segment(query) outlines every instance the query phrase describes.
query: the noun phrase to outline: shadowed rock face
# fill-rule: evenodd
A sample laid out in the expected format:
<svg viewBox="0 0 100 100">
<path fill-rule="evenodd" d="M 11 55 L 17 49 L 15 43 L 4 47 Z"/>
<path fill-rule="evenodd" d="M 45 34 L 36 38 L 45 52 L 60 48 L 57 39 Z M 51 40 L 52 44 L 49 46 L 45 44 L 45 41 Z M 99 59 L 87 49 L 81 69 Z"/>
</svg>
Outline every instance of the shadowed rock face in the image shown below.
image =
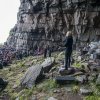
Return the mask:
<svg viewBox="0 0 100 100">
<path fill-rule="evenodd" d="M 52 45 L 53 46 L 59 44 L 61 45 L 61 43 L 65 36 L 65 34 L 68 30 L 72 30 L 74 34 L 76 41 L 76 37 L 77 37 L 82 41 L 93 41 L 99 39 L 100 39 L 100 1 L 98 0 L 20 0 L 21 5 L 20 5 L 18 14 L 17 19 L 17 24 L 13 27 L 15 28 L 11 29 L 10 34 L 7 40 L 7 43 L 8 45 L 16 47 L 17 51 L 19 49 L 21 49 L 33 52 L 37 45 L 38 45 L 41 47 L 43 47 L 43 45 L 49 42 L 51 43 Z M 47 41 L 49 41 L 48 42 L 44 42 Z"/>
</svg>

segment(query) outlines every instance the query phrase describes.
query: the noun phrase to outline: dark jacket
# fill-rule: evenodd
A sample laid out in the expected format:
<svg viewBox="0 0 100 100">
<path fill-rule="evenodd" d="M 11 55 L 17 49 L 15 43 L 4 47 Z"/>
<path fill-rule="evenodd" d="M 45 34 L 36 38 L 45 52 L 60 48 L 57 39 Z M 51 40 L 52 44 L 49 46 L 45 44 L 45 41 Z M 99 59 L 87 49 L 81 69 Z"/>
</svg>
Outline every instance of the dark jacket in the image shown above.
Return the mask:
<svg viewBox="0 0 100 100">
<path fill-rule="evenodd" d="M 69 37 L 66 37 L 64 45 L 65 46 L 67 50 L 72 50 L 73 42 L 73 37 L 71 36 L 67 36 Z"/>
</svg>

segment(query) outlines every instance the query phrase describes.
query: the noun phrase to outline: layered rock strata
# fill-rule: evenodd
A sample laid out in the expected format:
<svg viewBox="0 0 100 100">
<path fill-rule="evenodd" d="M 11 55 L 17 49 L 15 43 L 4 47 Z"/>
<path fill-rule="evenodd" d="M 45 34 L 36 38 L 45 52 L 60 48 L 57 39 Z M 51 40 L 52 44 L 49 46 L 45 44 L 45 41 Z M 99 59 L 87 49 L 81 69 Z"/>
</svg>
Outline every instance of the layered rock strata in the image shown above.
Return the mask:
<svg viewBox="0 0 100 100">
<path fill-rule="evenodd" d="M 69 30 L 73 31 L 75 39 L 78 37 L 79 40 L 83 42 L 96 41 L 94 40 L 98 41 L 100 38 L 100 1 L 98 0 L 20 0 L 20 4 L 19 11 L 17 17 L 17 24 L 13 27 L 15 28 L 11 29 L 10 34 L 7 40 L 7 44 L 11 46 L 16 48 L 16 50 L 20 50 L 34 52 L 38 45 L 41 48 L 43 48 L 45 44 L 51 44 L 56 49 L 58 45 L 62 45 L 62 42 L 64 38 L 67 31 Z"/>
</svg>

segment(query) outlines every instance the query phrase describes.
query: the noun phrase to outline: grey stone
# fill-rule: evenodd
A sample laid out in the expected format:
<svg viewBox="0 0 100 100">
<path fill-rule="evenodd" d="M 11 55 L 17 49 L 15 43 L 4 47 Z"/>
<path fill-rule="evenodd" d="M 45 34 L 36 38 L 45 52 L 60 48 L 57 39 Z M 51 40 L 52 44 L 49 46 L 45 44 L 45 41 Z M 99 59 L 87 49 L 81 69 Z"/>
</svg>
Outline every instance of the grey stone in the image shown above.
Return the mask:
<svg viewBox="0 0 100 100">
<path fill-rule="evenodd" d="M 19 100 L 21 98 L 18 97 L 14 100 Z"/>
<path fill-rule="evenodd" d="M 15 84 L 14 85 L 12 88 L 15 89 L 19 86 Z"/>
<path fill-rule="evenodd" d="M 48 73 L 52 67 L 52 66 L 54 63 L 54 58 L 53 57 L 49 57 L 46 59 L 45 60 L 41 65 L 43 68 L 44 73 Z"/>
<path fill-rule="evenodd" d="M 53 97 L 51 97 L 47 99 L 50 100 L 58 100 Z"/>
<path fill-rule="evenodd" d="M 31 99 L 32 100 L 37 100 L 37 98 L 34 94 Z"/>
<path fill-rule="evenodd" d="M 81 61 L 82 60 L 82 56 L 78 56 L 77 61 Z"/>
<path fill-rule="evenodd" d="M 86 88 L 82 87 L 84 88 L 80 88 L 80 93 L 83 95 L 89 95 L 93 93 L 94 92 L 90 89 Z"/>
<path fill-rule="evenodd" d="M 53 93 L 61 93 L 61 90 L 54 90 Z"/>
<path fill-rule="evenodd" d="M 84 75 L 84 73 L 80 71 L 76 71 L 72 76 L 75 76 Z"/>
<path fill-rule="evenodd" d="M 90 81 L 94 81 L 95 79 L 95 77 L 91 76 L 89 76 L 88 79 Z"/>
<path fill-rule="evenodd" d="M 36 84 L 36 81 L 40 79 L 41 76 L 42 78 L 43 73 L 43 69 L 41 65 L 33 65 L 32 67 L 28 68 L 28 69 L 23 77 L 20 82 L 20 85 L 23 86 L 27 87 L 28 88 L 32 88 L 32 86 Z"/>
<path fill-rule="evenodd" d="M 83 83 L 87 80 L 86 77 L 86 75 L 79 75 L 81 76 L 77 76 L 76 79 L 79 81 L 77 82 Z"/>
<path fill-rule="evenodd" d="M 59 84 L 70 84 L 74 82 L 78 82 L 74 77 L 70 76 L 57 76 L 56 78 L 55 76 L 55 81 Z"/>
<path fill-rule="evenodd" d="M 72 92 L 72 85 L 67 85 L 65 88 L 66 91 L 68 92 Z"/>
<path fill-rule="evenodd" d="M 100 85 L 100 73 L 96 81 L 96 85 Z"/>
<path fill-rule="evenodd" d="M 100 71 L 100 66 L 96 66 L 98 65 L 94 66 L 94 65 L 90 67 L 91 71 L 98 72 Z"/>
</svg>

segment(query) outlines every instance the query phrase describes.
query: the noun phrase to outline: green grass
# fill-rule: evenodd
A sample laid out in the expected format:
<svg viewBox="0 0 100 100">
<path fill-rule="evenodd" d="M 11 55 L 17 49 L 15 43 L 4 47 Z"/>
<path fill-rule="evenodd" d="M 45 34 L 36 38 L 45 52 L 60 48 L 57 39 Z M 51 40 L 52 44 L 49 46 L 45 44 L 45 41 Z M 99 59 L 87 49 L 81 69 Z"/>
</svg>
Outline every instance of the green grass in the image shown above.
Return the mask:
<svg viewBox="0 0 100 100">
<path fill-rule="evenodd" d="M 100 86 L 96 86 L 96 84 L 94 83 L 90 83 L 90 85 L 94 93 L 94 95 L 99 96 L 100 96 Z"/>
<path fill-rule="evenodd" d="M 76 62 L 72 65 L 77 68 L 81 68 L 82 64 L 81 62 Z"/>
<path fill-rule="evenodd" d="M 92 96 L 87 96 L 83 99 L 86 100 L 100 100 L 100 97 L 98 96 L 94 96 L 96 95 Z"/>
<path fill-rule="evenodd" d="M 19 61 L 15 61 L 8 67 L 10 68 L 6 68 L 2 70 L 0 70 L 0 76 L 5 79 L 9 81 L 8 85 L 5 90 L 9 96 L 10 100 L 16 100 L 14 99 L 19 98 L 19 100 L 31 100 L 29 99 L 33 97 L 31 96 L 38 95 L 39 97 L 39 94 L 43 93 L 43 97 L 41 97 L 41 100 L 47 100 L 48 97 L 53 96 L 54 96 L 53 90 L 54 91 L 56 89 L 61 89 L 62 87 L 57 84 L 56 84 L 55 80 L 51 79 L 47 79 L 43 80 L 44 81 L 40 83 L 35 87 L 34 85 L 33 88 L 29 89 L 24 89 L 26 88 L 18 90 L 17 89 L 19 89 L 20 80 L 23 76 L 26 71 L 29 67 L 28 65 L 33 66 L 31 65 L 37 64 L 41 64 L 44 60 L 43 56 L 39 56 L 38 59 L 35 55 L 35 57 L 31 56 L 32 57 L 23 58 L 23 59 Z M 87 96 L 83 99 L 86 100 L 100 100 L 99 96 L 98 95 L 100 91 L 100 87 L 98 85 L 98 87 L 94 84 L 91 83 L 90 85 L 94 92 L 93 95 L 89 96 Z M 59 60 L 63 60 L 64 56 L 64 53 L 62 53 L 58 58 L 59 52 L 55 53 L 54 52 L 53 58 L 54 56 L 57 62 L 58 60 L 58 63 L 54 65 L 55 71 L 58 66 L 60 66 L 59 61 Z M 78 93 L 79 91 L 79 86 L 75 84 L 71 87 L 73 93 Z M 82 62 L 77 62 L 77 61 L 72 65 L 75 66 L 77 68 L 81 68 L 82 64 Z M 13 87 L 14 85 L 16 85 L 19 87 L 16 89 L 13 89 Z M 3 94 L 2 92 L 0 95 L 2 96 Z"/>
<path fill-rule="evenodd" d="M 52 94 L 54 89 L 58 88 L 59 87 L 56 83 L 55 80 L 49 79 L 47 80 L 46 80 L 39 84 L 35 87 L 34 85 L 33 88 L 29 89 L 25 89 L 20 92 L 18 98 L 19 96 L 19 100 L 28 100 L 31 96 L 36 94 L 37 93 L 45 93 L 47 96 L 50 95 L 52 96 L 54 94 Z M 44 96 L 44 98 L 45 98 L 45 97 Z M 44 100 L 44 99 L 43 98 L 43 100 Z"/>
<path fill-rule="evenodd" d="M 85 100 L 100 100 L 100 86 L 96 86 L 96 84 L 94 83 L 90 83 L 90 86 L 93 91 L 93 95 L 87 96 L 83 99 Z"/>
<path fill-rule="evenodd" d="M 26 71 L 26 70 L 30 67 L 26 65 L 24 64 L 30 63 L 30 66 L 32 66 L 34 62 L 35 63 L 40 63 L 44 60 L 42 56 L 39 57 L 38 62 L 36 58 L 37 57 L 31 57 L 33 56 L 25 58 L 24 58 L 21 60 L 14 60 L 12 64 L 6 68 L 5 68 L 1 70 L 0 71 L 0 77 L 1 77 L 9 82 L 5 90 L 7 93 L 7 94 L 11 100 L 16 100 L 14 99 L 18 97 L 21 90 L 17 91 L 18 88 L 19 88 L 20 81 Z M 27 92 L 25 92 L 26 97 L 28 96 L 26 95 L 31 95 L 31 94 L 33 90 L 23 90 Z M 16 85 L 19 87 L 16 89 L 13 89 L 13 86 Z M 0 92 L 0 96 L 3 96 L 3 91 L 1 94 Z M 29 62 L 32 61 L 32 63 Z M 25 100 L 24 98 L 23 100 Z"/>
<path fill-rule="evenodd" d="M 72 88 L 72 92 L 74 93 L 78 93 L 79 91 L 79 86 L 78 85 L 74 85 Z"/>
<path fill-rule="evenodd" d="M 47 79 L 49 80 L 46 80 L 38 86 L 38 89 L 41 89 L 43 91 L 48 91 L 59 87 L 58 83 L 57 85 L 55 81 L 56 80 L 51 79 Z"/>
</svg>

